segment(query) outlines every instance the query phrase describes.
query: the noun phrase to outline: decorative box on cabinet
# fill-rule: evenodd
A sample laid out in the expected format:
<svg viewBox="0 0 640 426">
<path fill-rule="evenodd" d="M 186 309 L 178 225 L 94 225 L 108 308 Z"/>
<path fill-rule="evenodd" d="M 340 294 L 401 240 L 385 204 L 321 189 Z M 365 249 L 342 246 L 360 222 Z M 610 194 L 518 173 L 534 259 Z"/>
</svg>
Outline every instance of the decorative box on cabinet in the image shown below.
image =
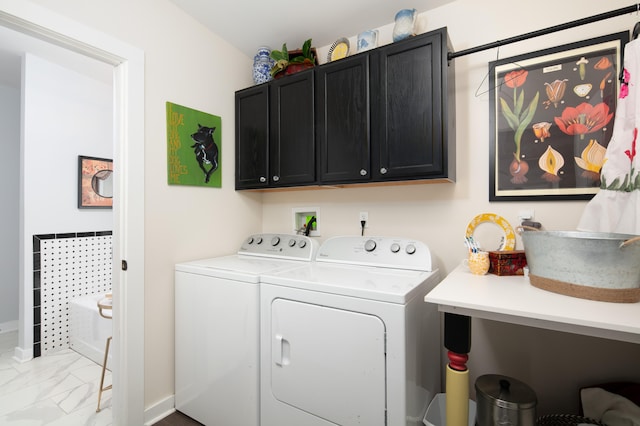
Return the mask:
<svg viewBox="0 0 640 426">
<path fill-rule="evenodd" d="M 455 112 L 454 75 L 454 64 L 447 61 L 448 39 L 446 28 L 436 30 L 376 49 L 371 58 L 371 85 L 372 157 L 373 181 L 427 179 L 455 181 L 455 134 L 453 121 Z"/>
<path fill-rule="evenodd" d="M 236 92 L 236 189 L 256 189 L 315 184 L 315 128 L 313 71 L 310 70 Z"/>
</svg>

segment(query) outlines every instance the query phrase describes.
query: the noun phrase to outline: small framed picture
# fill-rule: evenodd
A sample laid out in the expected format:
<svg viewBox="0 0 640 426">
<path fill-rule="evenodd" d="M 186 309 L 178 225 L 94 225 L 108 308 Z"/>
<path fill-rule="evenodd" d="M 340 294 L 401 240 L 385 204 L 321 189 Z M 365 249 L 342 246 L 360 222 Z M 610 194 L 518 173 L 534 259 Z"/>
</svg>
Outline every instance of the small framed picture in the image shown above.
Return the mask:
<svg viewBox="0 0 640 426">
<path fill-rule="evenodd" d="M 111 159 L 83 156 L 78 156 L 78 209 L 111 209 L 113 205 L 113 163 Z"/>
</svg>

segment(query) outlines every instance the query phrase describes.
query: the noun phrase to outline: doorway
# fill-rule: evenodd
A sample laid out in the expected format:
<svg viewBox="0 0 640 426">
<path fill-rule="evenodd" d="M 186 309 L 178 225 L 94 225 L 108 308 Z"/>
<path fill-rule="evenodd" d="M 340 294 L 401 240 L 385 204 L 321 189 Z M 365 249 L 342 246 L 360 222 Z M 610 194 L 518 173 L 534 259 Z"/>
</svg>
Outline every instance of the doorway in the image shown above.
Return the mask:
<svg viewBox="0 0 640 426">
<path fill-rule="evenodd" d="M 113 239 L 113 264 L 112 283 L 114 302 L 114 330 L 113 349 L 114 365 L 113 384 L 115 391 L 113 397 L 113 425 L 142 425 L 144 421 L 144 303 L 144 183 L 144 54 L 140 50 L 31 3 L 0 0 L 0 27 L 8 28 L 56 47 L 75 52 L 110 65 L 113 69 L 114 142 L 113 146 L 114 174 Z M 22 249 L 20 259 L 20 301 L 19 328 L 27 331 L 20 333 L 18 350 L 28 348 L 33 339 L 28 334 L 28 324 L 33 324 L 26 308 L 33 305 L 32 293 L 25 290 L 25 283 L 32 278 L 24 272 L 25 256 Z M 22 224 L 20 240 L 26 241 Z"/>
</svg>

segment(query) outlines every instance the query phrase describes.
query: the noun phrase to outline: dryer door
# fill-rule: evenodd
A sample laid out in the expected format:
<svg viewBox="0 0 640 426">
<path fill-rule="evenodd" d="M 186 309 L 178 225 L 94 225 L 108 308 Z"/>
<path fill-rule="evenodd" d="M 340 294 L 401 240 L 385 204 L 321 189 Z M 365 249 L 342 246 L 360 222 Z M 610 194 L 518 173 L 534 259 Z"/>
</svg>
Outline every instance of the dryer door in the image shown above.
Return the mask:
<svg viewBox="0 0 640 426">
<path fill-rule="evenodd" d="M 385 364 L 385 324 L 376 316 L 284 299 L 274 299 L 271 308 L 271 383 L 273 396 L 281 402 L 312 415 L 343 426 L 356 425 L 381 426 L 385 424 L 386 395 Z"/>
</svg>

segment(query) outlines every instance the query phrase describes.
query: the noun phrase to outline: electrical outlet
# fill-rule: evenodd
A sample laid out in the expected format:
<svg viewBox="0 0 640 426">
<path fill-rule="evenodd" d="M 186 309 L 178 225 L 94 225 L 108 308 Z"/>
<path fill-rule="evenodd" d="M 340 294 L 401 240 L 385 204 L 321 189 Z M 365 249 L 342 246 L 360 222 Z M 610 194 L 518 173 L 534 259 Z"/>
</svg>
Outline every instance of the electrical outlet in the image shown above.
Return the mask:
<svg viewBox="0 0 640 426">
<path fill-rule="evenodd" d="M 534 218 L 534 210 L 520 210 L 518 214 L 518 217 L 520 221 L 529 220 L 533 220 Z"/>
<path fill-rule="evenodd" d="M 359 221 L 365 221 L 365 228 L 367 228 L 369 224 L 368 219 L 368 212 L 360 212 L 359 215 Z"/>
</svg>

